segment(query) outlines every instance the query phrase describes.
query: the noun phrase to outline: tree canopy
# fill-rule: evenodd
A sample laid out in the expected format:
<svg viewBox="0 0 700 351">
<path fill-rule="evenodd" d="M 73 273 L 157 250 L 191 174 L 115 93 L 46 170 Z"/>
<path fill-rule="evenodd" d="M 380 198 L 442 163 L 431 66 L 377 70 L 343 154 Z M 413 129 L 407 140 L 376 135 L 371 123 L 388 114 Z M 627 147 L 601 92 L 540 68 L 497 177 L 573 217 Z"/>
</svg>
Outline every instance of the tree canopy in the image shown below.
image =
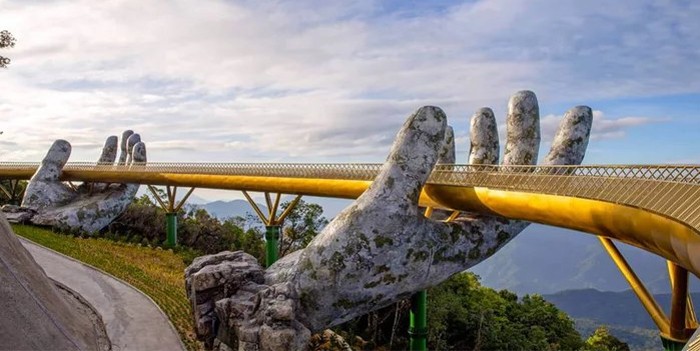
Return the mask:
<svg viewBox="0 0 700 351">
<path fill-rule="evenodd" d="M 610 334 L 608 328 L 605 326 L 599 326 L 595 331 L 586 341 L 586 344 L 583 350 L 588 351 L 630 351 L 629 345 L 621 341 L 614 336 Z"/>
<path fill-rule="evenodd" d="M 0 33 L 0 48 L 10 48 L 15 46 L 16 40 L 9 31 L 3 29 Z M 0 55 L 0 68 L 6 68 L 10 64 L 11 60 L 8 58 Z"/>
<path fill-rule="evenodd" d="M 328 224 L 328 220 L 323 216 L 323 209 L 320 205 L 313 203 L 308 203 L 303 200 L 300 200 L 284 221 L 283 234 L 280 249 L 280 256 L 283 256 L 294 251 L 301 249 L 307 246 L 310 241 Z M 286 202 L 282 204 L 282 210 L 285 210 L 292 202 Z"/>
</svg>

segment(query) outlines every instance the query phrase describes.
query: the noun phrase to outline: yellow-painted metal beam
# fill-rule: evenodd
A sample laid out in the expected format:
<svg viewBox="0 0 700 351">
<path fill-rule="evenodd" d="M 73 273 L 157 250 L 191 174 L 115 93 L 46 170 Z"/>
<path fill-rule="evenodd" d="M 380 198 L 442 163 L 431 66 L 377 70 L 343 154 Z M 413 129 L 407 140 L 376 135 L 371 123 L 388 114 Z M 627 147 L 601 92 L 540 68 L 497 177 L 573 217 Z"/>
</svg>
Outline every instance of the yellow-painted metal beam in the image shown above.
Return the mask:
<svg viewBox="0 0 700 351">
<path fill-rule="evenodd" d="M 269 215 L 269 218 L 274 218 L 274 216 L 272 214 L 272 201 L 269 192 L 265 192 L 264 195 L 265 200 Z"/>
<path fill-rule="evenodd" d="M 672 283 L 671 315 L 670 324 L 670 336 L 675 339 L 686 340 L 691 334 L 686 333 L 686 320 L 688 292 L 688 271 L 678 265 L 672 264 L 670 267 Z"/>
<path fill-rule="evenodd" d="M 164 211 L 168 212 L 168 207 L 163 201 L 153 185 L 148 185 L 148 188 L 153 195 L 156 200 Z"/>
<path fill-rule="evenodd" d="M 277 212 L 280 202 L 282 194 L 280 193 L 276 193 L 276 195 L 273 206 L 269 210 L 270 214 L 270 218 L 274 218 L 277 216 Z"/>
<path fill-rule="evenodd" d="M 264 225 L 268 226 L 272 224 L 271 221 L 273 220 L 270 218 L 266 217 L 257 205 L 249 195 L 247 191 L 242 191 L 242 192 L 245 197 L 260 219 L 264 224 Z"/>
<path fill-rule="evenodd" d="M 31 168 L 23 168 L 7 169 L 3 169 L 1 174 L 0 179 L 9 179 L 28 180 L 32 177 L 36 170 L 36 166 Z"/>
<path fill-rule="evenodd" d="M 459 215 L 462 212 L 458 211 L 453 211 L 449 217 L 444 221 L 447 222 L 451 222 L 455 220 Z"/>
<path fill-rule="evenodd" d="M 283 212 L 278 218 L 274 219 L 274 224 L 281 224 L 296 206 L 302 197 L 302 195 L 297 195 L 294 199 L 287 207 Z"/>
<path fill-rule="evenodd" d="M 191 187 L 188 192 L 187 192 L 183 198 L 178 204 L 175 209 L 175 212 L 179 212 L 182 207 L 183 207 L 187 200 L 195 189 L 194 187 Z"/>
<path fill-rule="evenodd" d="M 687 297 L 687 301 L 686 316 L 686 327 L 689 328 L 694 329 L 698 327 L 697 318 L 694 307 L 691 295 L 686 293 Z M 672 291 L 673 291 L 675 283 L 676 268 L 679 267 L 674 263 L 667 260 L 667 267 L 669 276 L 669 280 Z"/>
<path fill-rule="evenodd" d="M 12 195 L 9 190 L 7 190 L 5 186 L 1 184 L 0 183 L 0 188 L 7 198 L 10 199 L 12 198 Z"/>
<path fill-rule="evenodd" d="M 669 321 L 669 319 L 653 297 L 644 286 L 617 248 L 611 240 L 602 236 L 598 236 L 600 241 L 620 271 L 631 287 L 633 291 L 649 314 L 661 333 L 667 335 L 673 335 Z"/>
<path fill-rule="evenodd" d="M 171 212 L 177 212 L 175 211 L 176 197 L 177 191 L 177 187 L 173 187 L 172 192 L 172 196 L 169 204 Z"/>
</svg>

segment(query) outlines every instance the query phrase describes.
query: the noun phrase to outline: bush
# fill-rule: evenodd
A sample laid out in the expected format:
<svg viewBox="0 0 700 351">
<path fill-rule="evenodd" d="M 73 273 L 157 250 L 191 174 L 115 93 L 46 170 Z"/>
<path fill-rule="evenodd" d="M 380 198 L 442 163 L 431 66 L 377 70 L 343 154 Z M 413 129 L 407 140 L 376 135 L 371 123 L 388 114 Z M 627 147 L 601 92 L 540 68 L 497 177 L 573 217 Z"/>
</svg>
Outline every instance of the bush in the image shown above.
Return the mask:
<svg viewBox="0 0 700 351">
<path fill-rule="evenodd" d="M 212 216 L 205 210 L 200 208 L 190 208 L 189 211 L 182 210 L 177 213 L 178 231 L 178 244 L 200 254 L 212 254 L 227 250 L 243 250 L 261 259 L 264 255 L 264 245 L 263 234 L 259 229 L 254 227 L 244 230 L 246 221 L 239 218 L 227 220 L 223 222 Z M 160 246 L 164 245 L 166 235 L 165 231 L 166 215 L 165 211 L 154 205 L 145 194 L 133 202 L 107 229 L 102 235 L 113 240 L 127 241 L 144 245 Z"/>
</svg>

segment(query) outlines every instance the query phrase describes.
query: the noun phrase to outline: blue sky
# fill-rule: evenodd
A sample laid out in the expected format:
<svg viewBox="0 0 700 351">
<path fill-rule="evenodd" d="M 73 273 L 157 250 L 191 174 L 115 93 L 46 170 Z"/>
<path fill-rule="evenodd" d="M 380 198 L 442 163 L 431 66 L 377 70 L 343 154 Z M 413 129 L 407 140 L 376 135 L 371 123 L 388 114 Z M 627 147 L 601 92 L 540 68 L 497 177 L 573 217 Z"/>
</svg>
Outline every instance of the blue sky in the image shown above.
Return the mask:
<svg viewBox="0 0 700 351">
<path fill-rule="evenodd" d="M 271 162 L 382 162 L 402 121 L 422 104 L 442 106 L 457 132 L 458 161 L 465 162 L 468 145 L 468 118 L 481 106 L 492 106 L 502 125 L 509 95 L 521 89 L 533 90 L 539 97 L 542 120 L 543 142 L 540 154 L 545 155 L 561 115 L 569 108 L 583 103 L 595 109 L 594 133 L 585 163 L 700 163 L 700 21 L 700 1 L 578 1 L 574 0 L 414 1 L 204 1 L 16 1 L 0 0 L 0 29 L 10 30 L 18 40 L 16 48 L 1 53 L 14 59 L 9 69 L 1 71 L 0 115 L 3 121 L 0 148 L 1 159 L 39 161 L 53 140 L 61 137 L 73 142 L 73 160 L 96 160 L 105 137 L 134 128 L 147 143 L 150 161 Z M 204 192 L 203 196 L 215 199 L 224 195 Z"/>
</svg>

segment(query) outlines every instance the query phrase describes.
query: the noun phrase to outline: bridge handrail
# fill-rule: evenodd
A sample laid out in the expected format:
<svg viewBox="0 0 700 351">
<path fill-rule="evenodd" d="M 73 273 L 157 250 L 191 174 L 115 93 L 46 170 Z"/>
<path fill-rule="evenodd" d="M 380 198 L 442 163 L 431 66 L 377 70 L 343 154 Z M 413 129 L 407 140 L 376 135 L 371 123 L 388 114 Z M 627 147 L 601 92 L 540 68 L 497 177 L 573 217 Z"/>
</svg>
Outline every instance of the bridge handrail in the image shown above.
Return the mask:
<svg viewBox="0 0 700 351">
<path fill-rule="evenodd" d="M 556 166 L 496 165 L 450 165 L 437 165 L 427 182 L 435 184 L 464 185 L 485 185 L 480 178 L 497 173 L 502 176 L 547 175 L 574 177 L 597 177 L 627 179 L 656 180 L 694 184 L 700 184 L 700 165 L 608 165 Z M 335 163 L 210 163 L 150 162 L 144 165 L 137 165 L 140 172 L 233 175 L 292 177 L 361 180 L 374 180 L 383 164 L 371 163 L 355 163 L 351 164 Z M 111 164 L 101 164 L 90 162 L 70 162 L 63 169 L 86 171 L 98 170 L 107 171 L 134 171 L 133 167 L 119 166 Z M 0 162 L 0 170 L 34 170 L 39 166 L 39 162 Z"/>
<path fill-rule="evenodd" d="M 445 164 L 436 166 L 428 180 L 428 184 L 464 187 L 477 187 L 582 198 L 602 201 L 645 209 L 685 223 L 700 233 L 700 165 L 593 165 L 571 166 L 474 165 Z M 130 166 L 121 166 L 88 162 L 70 162 L 65 167 L 65 171 L 80 171 L 137 172 L 175 174 L 302 178 L 372 181 L 380 172 L 382 164 L 296 163 L 195 163 L 153 162 Z M 18 172 L 27 178 L 40 166 L 38 162 L 0 162 L 0 179 L 17 177 Z"/>
</svg>

